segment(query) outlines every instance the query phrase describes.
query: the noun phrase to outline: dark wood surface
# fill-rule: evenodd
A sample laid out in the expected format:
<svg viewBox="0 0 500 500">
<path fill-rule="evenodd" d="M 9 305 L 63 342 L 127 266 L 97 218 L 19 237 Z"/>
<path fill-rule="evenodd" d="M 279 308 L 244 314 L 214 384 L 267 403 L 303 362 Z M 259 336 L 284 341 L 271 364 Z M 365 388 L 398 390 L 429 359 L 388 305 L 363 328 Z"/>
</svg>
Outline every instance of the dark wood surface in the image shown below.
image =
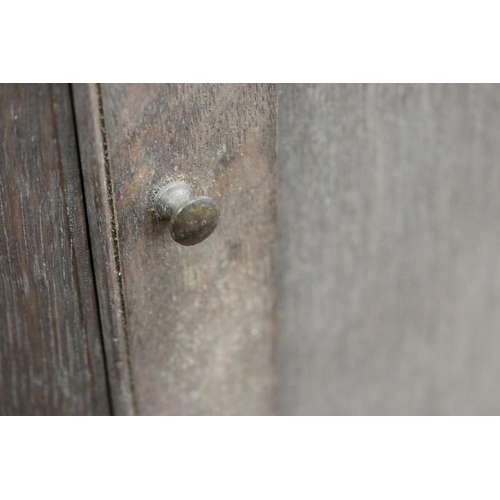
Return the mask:
<svg viewBox="0 0 500 500">
<path fill-rule="evenodd" d="M 69 85 L 2 85 L 0 89 L 0 415 L 104 415 L 110 412 L 107 390 L 104 360 L 88 244 L 80 171 L 76 146 Z"/>
<path fill-rule="evenodd" d="M 99 308 L 107 359 L 109 382 L 113 411 L 114 415 L 132 415 L 137 413 L 137 406 L 134 394 L 126 311 L 124 303 L 123 287 L 116 228 L 116 217 L 113 190 L 109 162 L 107 139 L 103 116 L 100 86 L 87 84 L 73 84 L 73 93 L 85 196 L 87 208 L 95 277 L 99 301 Z"/>
<path fill-rule="evenodd" d="M 500 405 L 500 119 L 500 86 L 496 85 L 282 85 L 280 93 L 279 150 L 280 180 L 280 333 L 278 351 L 280 414 L 500 414 Z"/>
<path fill-rule="evenodd" d="M 111 317 L 103 321 L 108 350 L 118 373 L 129 362 L 128 388 L 125 392 L 112 382 L 113 401 L 127 411 L 143 414 L 266 414 L 275 412 L 275 385 L 273 351 L 276 334 L 276 303 L 275 255 L 277 236 L 276 205 L 277 179 L 276 156 L 276 88 L 272 85 L 108 85 L 75 87 L 78 114 L 93 113 L 92 121 L 77 119 L 89 213 L 101 214 L 102 207 L 107 206 L 102 225 L 90 224 L 99 288 L 105 282 L 113 301 L 101 307 L 101 313 Z M 152 212 L 152 195 L 158 187 L 173 179 L 183 179 L 194 187 L 194 194 L 212 196 L 222 209 L 219 227 L 207 240 L 194 247 L 183 247 L 173 241 L 164 222 L 155 218 Z M 130 394 L 132 402 L 121 403 Z"/>
</svg>

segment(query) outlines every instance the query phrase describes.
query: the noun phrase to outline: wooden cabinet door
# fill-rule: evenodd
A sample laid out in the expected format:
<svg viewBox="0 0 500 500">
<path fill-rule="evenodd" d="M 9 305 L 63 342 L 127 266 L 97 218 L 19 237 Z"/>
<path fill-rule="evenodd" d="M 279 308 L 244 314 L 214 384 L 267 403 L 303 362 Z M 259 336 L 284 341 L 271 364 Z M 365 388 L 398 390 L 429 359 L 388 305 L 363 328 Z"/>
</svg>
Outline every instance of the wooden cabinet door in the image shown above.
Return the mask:
<svg viewBox="0 0 500 500">
<path fill-rule="evenodd" d="M 108 356 L 111 392 L 114 410 L 119 414 L 266 414 L 275 412 L 273 347 L 276 336 L 276 266 L 277 224 L 276 215 L 277 171 L 276 156 L 277 96 L 275 85 L 176 85 L 106 85 L 74 85 L 78 133 L 103 332 Z M 165 224 L 152 213 L 154 191 L 169 181 L 180 179 L 189 183 L 196 193 L 210 196 L 220 205 L 220 221 L 215 233 L 199 245 L 185 248 L 173 241 Z"/>
<path fill-rule="evenodd" d="M 500 374 L 500 223 L 500 87 L 496 85 L 288 84 L 279 86 L 264 84 L 73 84 L 0 86 L 0 341 L 0 414 L 228 415 L 307 414 L 498 414 Z M 195 194 L 209 196 L 220 206 L 220 223 L 209 239 L 189 248 L 172 240 L 167 223 L 155 214 L 154 193 L 171 181 L 188 182 Z"/>
</svg>

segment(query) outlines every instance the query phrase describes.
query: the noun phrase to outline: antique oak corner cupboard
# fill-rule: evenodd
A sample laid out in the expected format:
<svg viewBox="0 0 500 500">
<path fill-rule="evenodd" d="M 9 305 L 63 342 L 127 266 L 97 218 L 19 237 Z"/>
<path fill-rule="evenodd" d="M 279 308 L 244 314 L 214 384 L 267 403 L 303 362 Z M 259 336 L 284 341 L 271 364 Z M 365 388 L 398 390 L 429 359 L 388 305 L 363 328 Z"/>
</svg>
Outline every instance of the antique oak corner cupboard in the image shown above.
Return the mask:
<svg viewBox="0 0 500 500">
<path fill-rule="evenodd" d="M 496 85 L 415 84 L 101 84 L 0 84 L 0 415 L 91 415 L 500 414 L 500 223 L 500 87 Z"/>
</svg>

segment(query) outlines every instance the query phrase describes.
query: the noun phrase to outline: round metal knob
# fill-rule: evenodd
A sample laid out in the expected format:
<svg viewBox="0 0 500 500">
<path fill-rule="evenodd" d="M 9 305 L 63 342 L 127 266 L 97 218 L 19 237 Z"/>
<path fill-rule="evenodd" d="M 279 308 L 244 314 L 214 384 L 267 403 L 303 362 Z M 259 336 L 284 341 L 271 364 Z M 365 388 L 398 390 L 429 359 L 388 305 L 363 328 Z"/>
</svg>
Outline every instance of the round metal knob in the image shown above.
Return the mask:
<svg viewBox="0 0 500 500">
<path fill-rule="evenodd" d="M 211 235 L 217 226 L 220 214 L 219 208 L 213 199 L 204 196 L 196 197 L 192 197 L 191 188 L 184 182 L 180 181 L 176 181 L 168 184 L 160 189 L 156 194 L 154 202 L 155 210 L 159 217 L 168 221 L 169 228 L 172 238 L 177 242 L 183 245 L 189 246 L 197 244 L 204 240 Z"/>
</svg>

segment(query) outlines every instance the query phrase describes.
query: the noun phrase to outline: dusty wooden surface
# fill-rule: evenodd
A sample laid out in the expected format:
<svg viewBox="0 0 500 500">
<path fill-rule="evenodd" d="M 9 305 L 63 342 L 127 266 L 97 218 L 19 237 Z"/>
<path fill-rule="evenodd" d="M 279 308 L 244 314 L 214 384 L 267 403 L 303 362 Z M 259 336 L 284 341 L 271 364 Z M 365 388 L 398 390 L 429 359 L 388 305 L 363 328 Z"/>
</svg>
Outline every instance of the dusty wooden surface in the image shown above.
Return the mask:
<svg viewBox="0 0 500 500">
<path fill-rule="evenodd" d="M 109 408 L 103 354 L 89 252 L 79 164 L 76 147 L 69 89 L 68 85 L 0 85 L 0 415 L 88 415 L 109 414 Z"/>
<path fill-rule="evenodd" d="M 107 234 L 105 243 L 95 243 L 101 236 L 98 230 L 93 231 L 92 245 L 108 245 L 101 255 L 109 264 L 96 263 L 97 275 L 111 273 L 115 300 L 121 289 L 125 326 L 110 326 L 106 335 L 115 336 L 118 344 L 128 347 L 131 369 L 130 387 L 138 414 L 265 414 L 274 412 L 273 347 L 276 333 L 275 304 L 276 191 L 277 187 L 276 150 L 276 88 L 271 85 L 129 85 L 105 84 L 101 86 L 103 135 L 96 125 L 78 129 L 80 143 L 105 140 L 107 152 L 88 163 L 87 184 L 92 184 L 98 204 L 107 204 L 106 196 L 111 193 L 116 215 L 117 259 L 111 259 L 108 241 L 113 235 Z M 173 241 L 164 222 L 155 219 L 151 212 L 153 191 L 171 179 L 182 179 L 193 186 L 195 195 L 210 195 L 221 207 L 221 220 L 214 234 L 196 247 L 183 247 Z M 96 96 L 96 87 L 75 88 L 75 95 Z M 105 188 L 106 176 L 102 169 L 109 171 L 112 183 Z M 85 134 L 93 134 L 98 138 L 88 139 Z"/>
<path fill-rule="evenodd" d="M 500 86 L 496 85 L 282 85 L 280 90 L 279 151 L 280 181 L 280 333 L 278 351 L 279 383 L 279 412 L 285 414 L 500 414 L 500 405 L 500 139 Z"/>
</svg>

